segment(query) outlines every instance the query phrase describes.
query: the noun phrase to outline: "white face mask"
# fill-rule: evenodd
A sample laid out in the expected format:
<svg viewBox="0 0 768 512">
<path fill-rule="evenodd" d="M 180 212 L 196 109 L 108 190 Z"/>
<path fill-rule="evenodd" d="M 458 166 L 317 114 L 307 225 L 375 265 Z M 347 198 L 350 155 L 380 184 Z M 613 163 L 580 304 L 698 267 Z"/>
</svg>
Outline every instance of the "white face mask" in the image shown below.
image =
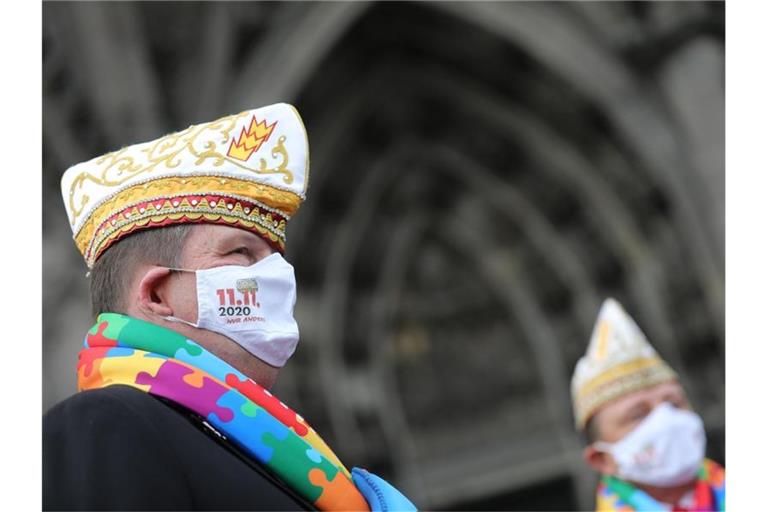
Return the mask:
<svg viewBox="0 0 768 512">
<path fill-rule="evenodd" d="M 170 315 L 166 320 L 179 322 L 225 335 L 262 360 L 275 367 L 282 367 L 294 352 L 299 339 L 299 330 L 293 314 L 296 298 L 296 285 L 293 267 L 277 252 L 247 267 L 231 265 L 199 270 L 171 269 L 195 273 L 196 277 L 198 311 L 197 324 Z"/>
<path fill-rule="evenodd" d="M 594 443 L 595 448 L 611 453 L 618 466 L 618 476 L 628 481 L 659 487 L 672 487 L 689 482 L 695 478 L 704 457 L 706 441 L 703 423 L 698 415 L 690 411 L 679 409 L 665 402 L 660 404 L 634 429 L 618 442 L 612 444 L 601 442 Z"/>
</svg>

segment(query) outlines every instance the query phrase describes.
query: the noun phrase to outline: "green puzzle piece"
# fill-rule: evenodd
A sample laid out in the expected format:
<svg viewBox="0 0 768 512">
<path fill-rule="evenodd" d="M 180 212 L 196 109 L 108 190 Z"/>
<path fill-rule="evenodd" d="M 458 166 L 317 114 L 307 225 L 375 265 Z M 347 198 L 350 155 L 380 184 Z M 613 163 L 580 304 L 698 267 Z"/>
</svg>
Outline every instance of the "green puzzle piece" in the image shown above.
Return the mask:
<svg viewBox="0 0 768 512">
<path fill-rule="evenodd" d="M 251 417 L 255 417 L 259 411 L 262 411 L 263 409 L 254 403 L 248 400 L 240 407 L 241 412 L 247 416 Z"/>
<path fill-rule="evenodd" d="M 310 501 L 314 503 L 321 495 L 324 489 L 312 484 L 309 479 L 309 471 L 316 468 L 324 472 L 328 481 L 332 481 L 339 470 L 323 456 L 319 463 L 315 463 L 308 457 L 307 452 L 311 447 L 307 442 L 292 433 L 284 440 L 280 441 L 270 433 L 266 433 L 261 437 L 265 444 L 273 448 L 274 452 L 269 462 L 270 466 L 280 468 L 282 478 Z"/>
<path fill-rule="evenodd" d="M 135 319 L 131 319 L 122 329 L 120 333 L 120 337 L 136 349 L 159 353 L 168 357 L 175 357 L 178 350 L 184 348 L 192 357 L 202 353 L 201 347 L 193 344 L 184 336 L 171 330 L 143 321 Z M 112 322 L 112 316 L 110 315 L 109 321 Z"/>
<path fill-rule="evenodd" d="M 129 319 L 120 315 L 110 315 L 106 314 L 104 315 L 100 315 L 97 322 L 92 327 L 89 331 L 89 335 L 97 335 L 101 324 L 105 322 L 108 323 L 102 334 L 105 338 L 112 340 L 117 340 L 123 327 L 129 322 Z"/>
</svg>

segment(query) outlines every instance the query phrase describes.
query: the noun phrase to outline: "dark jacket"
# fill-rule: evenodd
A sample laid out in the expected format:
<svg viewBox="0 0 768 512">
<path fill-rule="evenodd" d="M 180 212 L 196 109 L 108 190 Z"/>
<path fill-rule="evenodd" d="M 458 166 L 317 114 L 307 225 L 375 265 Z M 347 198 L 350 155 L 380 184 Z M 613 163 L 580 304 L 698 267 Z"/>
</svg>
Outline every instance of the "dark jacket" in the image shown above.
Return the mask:
<svg viewBox="0 0 768 512">
<path fill-rule="evenodd" d="M 213 510 L 313 510 L 312 506 L 225 439 L 198 416 L 166 400 L 123 385 L 116 385 L 96 390 L 81 392 L 54 406 L 43 418 L 43 510 Z"/>
</svg>

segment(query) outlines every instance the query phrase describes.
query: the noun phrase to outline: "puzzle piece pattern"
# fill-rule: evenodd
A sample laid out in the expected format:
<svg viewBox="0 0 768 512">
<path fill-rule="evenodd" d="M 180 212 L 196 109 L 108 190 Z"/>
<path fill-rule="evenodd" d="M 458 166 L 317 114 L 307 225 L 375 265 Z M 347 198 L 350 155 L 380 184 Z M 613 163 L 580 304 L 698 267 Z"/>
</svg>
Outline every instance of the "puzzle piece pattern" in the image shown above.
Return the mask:
<svg viewBox="0 0 768 512">
<path fill-rule="evenodd" d="M 85 347 L 114 347 L 118 345 L 116 337 L 107 337 L 105 332 L 109 326 L 109 322 L 103 321 L 91 327 L 93 328 L 87 333 L 84 344 Z"/>
<path fill-rule="evenodd" d="M 130 323 L 131 319 L 126 316 L 115 314 L 105 314 L 103 317 L 107 323 L 107 327 L 104 332 L 104 336 L 111 339 L 118 340 L 119 344 L 120 335 L 124 327 Z M 102 318 L 101 314 L 99 318 Z"/>
<path fill-rule="evenodd" d="M 200 349 L 198 353 L 192 355 L 188 349 L 177 350 L 173 355 L 173 357 L 198 368 L 204 368 L 207 373 L 225 383 L 226 376 L 231 373 L 243 375 L 228 364 L 201 347 L 191 340 L 187 340 L 189 344 L 184 347 L 195 347 Z"/>
<path fill-rule="evenodd" d="M 85 378 L 90 378 L 95 370 L 98 371 L 98 367 L 103 359 L 111 348 L 112 347 L 95 347 L 91 348 L 85 348 L 79 352 L 78 356 L 77 369 L 78 374 Z"/>
<path fill-rule="evenodd" d="M 258 459 L 265 464 L 270 463 L 274 454 L 274 448 L 263 442 L 263 435 L 268 434 L 274 438 L 284 440 L 290 433 L 286 427 L 259 408 L 254 408 L 251 403 L 236 390 L 230 390 L 221 396 L 217 403 L 218 406 L 234 413 L 232 418 L 226 421 L 212 414 L 207 418 L 211 422 Z"/>
<path fill-rule="evenodd" d="M 215 414 L 223 421 L 231 421 L 234 416 L 232 410 L 219 406 L 216 402 L 228 391 L 226 387 L 208 377 L 196 378 L 198 377 L 184 378 L 198 371 L 173 360 L 165 360 L 161 365 L 156 375 L 143 371 L 136 374 L 135 383 L 149 386 L 149 392 L 170 399 L 194 411 L 204 417 Z M 199 382 L 202 386 L 195 386 L 189 382 Z"/>
<path fill-rule="evenodd" d="M 197 356 L 203 352 L 202 347 L 176 332 L 148 322 L 131 319 L 122 327 L 119 333 L 119 338 L 122 344 L 142 350 L 159 353 L 171 357 L 176 357 L 179 352 L 184 351 L 191 356 Z M 106 315 L 112 321 L 112 316 L 120 318 L 120 315 L 111 315 Z"/>
<path fill-rule="evenodd" d="M 78 367 L 78 390 L 94 389 L 114 384 L 123 384 L 136 387 L 148 392 L 148 387 L 139 385 L 135 382 L 137 374 L 142 371 L 154 377 L 165 360 L 164 358 L 153 357 L 153 354 L 124 347 L 94 347 L 82 350 L 80 355 L 81 363 Z"/>
<path fill-rule="evenodd" d="M 228 373 L 225 378 L 226 383 L 236 389 L 262 407 L 286 426 L 293 429 L 299 436 L 305 436 L 309 430 L 308 426 L 300 420 L 297 414 L 286 406 L 276 397 L 247 377 L 241 378 L 234 374 Z"/>
<path fill-rule="evenodd" d="M 78 379 L 78 390 L 92 389 L 102 387 L 104 384 L 100 369 L 103 359 L 107 354 L 111 348 L 118 346 L 117 340 L 111 336 L 107 336 L 106 332 L 109 326 L 109 322 L 103 321 L 94 325 L 85 336 L 84 343 L 84 347 L 78 355 L 77 371 Z"/>
<path fill-rule="evenodd" d="M 290 428 L 310 445 L 316 448 L 324 457 L 332 462 L 335 466 L 343 471 L 346 476 L 350 477 L 349 472 L 335 454 L 315 431 L 296 413 L 276 397 L 247 377 L 233 373 L 225 375 L 225 382 L 239 391 L 245 396 L 263 408 L 272 416 L 276 418 L 284 425 Z"/>
<path fill-rule="evenodd" d="M 145 385 L 136 384 L 136 374 L 143 372 L 154 377 L 158 372 L 165 360 L 153 357 L 147 352 L 121 347 L 109 349 L 107 356 L 101 364 L 100 369 L 104 381 L 104 385 L 117 384 L 123 384 L 138 387 L 144 391 L 149 391 L 149 387 Z"/>
<path fill-rule="evenodd" d="M 633 512 L 634 509 L 628 505 L 616 494 L 609 490 L 605 484 L 601 482 L 599 485 L 596 500 L 596 509 L 599 511 L 624 512 Z"/>
<path fill-rule="evenodd" d="M 725 480 L 725 472 L 722 467 L 709 460 L 705 460 L 703 467 L 704 467 L 705 472 L 702 478 L 710 483 L 716 489 L 724 486 Z"/>
<path fill-rule="evenodd" d="M 309 471 L 309 480 L 315 486 L 322 488 L 321 496 L 313 503 L 320 510 L 338 510 L 338 507 L 343 504 L 344 510 L 350 510 L 365 511 L 370 510 L 368 503 L 357 489 L 355 485 L 339 471 L 333 478 L 329 480 L 324 472 L 316 468 Z"/>
<path fill-rule="evenodd" d="M 103 387 L 104 384 L 100 368 L 105 356 L 112 347 L 95 347 L 91 348 L 85 348 L 81 350 L 78 356 L 77 370 L 78 382 L 78 391 Z"/>
<path fill-rule="evenodd" d="M 309 480 L 309 475 L 312 470 L 317 470 L 324 474 L 329 482 L 340 472 L 334 465 L 325 458 L 321 458 L 319 462 L 315 462 L 308 456 L 307 451 L 311 447 L 299 437 L 294 435 L 287 436 L 283 439 L 278 439 L 269 433 L 263 435 L 263 442 L 274 449 L 274 453 L 269 465 L 282 469 L 279 475 L 295 489 L 314 503 L 323 494 L 323 487 L 314 484 Z"/>
</svg>

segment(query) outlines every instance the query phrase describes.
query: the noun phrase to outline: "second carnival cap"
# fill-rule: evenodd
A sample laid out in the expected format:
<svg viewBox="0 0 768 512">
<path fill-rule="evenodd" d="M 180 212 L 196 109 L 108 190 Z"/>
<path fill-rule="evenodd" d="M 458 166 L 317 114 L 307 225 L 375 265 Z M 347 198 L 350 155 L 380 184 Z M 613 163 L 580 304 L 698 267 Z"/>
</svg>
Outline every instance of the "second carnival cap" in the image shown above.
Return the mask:
<svg viewBox="0 0 768 512">
<path fill-rule="evenodd" d="M 677 374 L 658 355 L 636 323 L 616 300 L 608 298 L 603 303 L 591 336 L 586 354 L 578 361 L 572 378 L 571 387 L 572 400 L 576 425 L 579 430 L 583 429 L 590 418 L 601 406 L 624 395 L 677 378 Z"/>
<path fill-rule="evenodd" d="M 225 117 L 147 142 L 130 146 L 73 166 L 64 173 L 61 183 L 63 197 L 76 244 L 90 269 L 105 250 L 123 237 L 141 230 L 187 223 L 209 223 L 233 226 L 255 232 L 281 253 L 285 250 L 285 225 L 306 197 L 309 174 L 309 154 L 306 130 L 296 109 L 291 105 L 280 103 Z"/>
</svg>

